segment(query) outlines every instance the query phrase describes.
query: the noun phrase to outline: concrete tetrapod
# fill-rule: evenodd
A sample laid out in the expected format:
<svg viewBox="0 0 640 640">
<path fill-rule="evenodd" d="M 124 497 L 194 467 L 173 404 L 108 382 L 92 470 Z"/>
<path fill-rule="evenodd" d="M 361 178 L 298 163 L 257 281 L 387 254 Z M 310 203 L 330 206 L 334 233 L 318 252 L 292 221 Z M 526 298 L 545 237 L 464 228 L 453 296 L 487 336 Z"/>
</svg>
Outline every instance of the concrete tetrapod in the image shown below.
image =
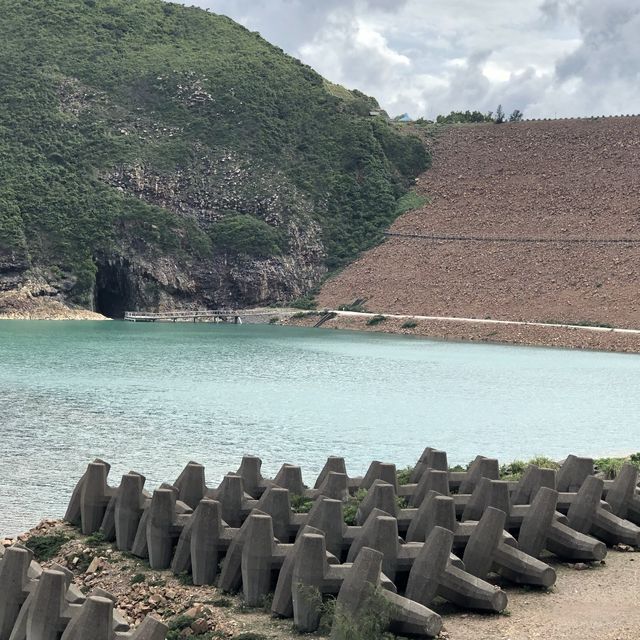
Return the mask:
<svg viewBox="0 0 640 640">
<path fill-rule="evenodd" d="M 283 464 L 273 480 L 273 484 L 281 488 L 287 489 L 293 495 L 304 495 L 307 488 L 304 485 L 302 477 L 302 471 L 300 466 L 287 463 Z"/>
<path fill-rule="evenodd" d="M 555 490 L 545 487 L 539 489 L 532 505 L 510 505 L 509 493 L 505 482 L 483 478 L 472 495 L 472 501 L 468 504 L 463 517 L 470 511 L 473 520 L 480 520 L 483 513 L 490 506 L 508 513 L 506 528 L 513 533 L 518 533 L 518 547 L 537 558 L 543 549 L 547 549 L 562 559 L 573 561 L 600 561 L 606 556 L 606 547 L 596 539 L 572 529 L 568 524 L 568 518 L 555 510 L 559 494 Z"/>
<path fill-rule="evenodd" d="M 293 571 L 296 560 L 300 554 L 300 550 L 304 543 L 303 538 L 305 534 L 312 534 L 323 536 L 323 534 L 320 530 L 310 526 L 306 525 L 300 530 L 300 534 L 296 540 L 291 551 L 285 559 L 280 570 L 273 598 L 271 610 L 273 614 L 287 618 L 293 617 L 292 585 L 293 575 Z M 325 546 L 325 552 L 328 563 L 334 563 L 339 564 L 338 560 L 327 551 Z"/>
<path fill-rule="evenodd" d="M 371 513 L 359 536 L 350 549 L 347 560 L 353 562 L 363 548 L 371 548 L 383 553 L 382 572 L 396 583 L 399 574 L 408 575 L 409 581 L 415 590 L 422 583 L 425 590 L 418 601 L 426 605 L 438 594 L 463 607 L 494 611 L 500 611 L 506 607 L 506 596 L 496 595 L 496 588 L 480 579 L 465 572 L 463 563 L 457 557 L 452 555 L 453 533 L 441 527 L 435 527 L 428 536 L 426 543 L 410 543 L 400 544 L 398 536 L 397 521 L 388 515 L 377 511 Z M 427 588 L 426 583 L 432 584 L 434 590 Z M 440 591 L 436 590 L 437 584 L 443 584 Z M 417 600 L 407 593 L 407 597 Z"/>
<path fill-rule="evenodd" d="M 160 570 L 169 568 L 172 562 L 173 548 L 191 514 L 177 515 L 176 510 L 176 493 L 171 489 L 158 489 L 153 492 L 153 496 L 148 511 L 148 517 L 146 523 L 146 534 L 150 568 Z"/>
<path fill-rule="evenodd" d="M 375 549 L 384 554 L 383 567 L 383 573 L 391 580 L 395 582 L 400 573 L 405 579 L 424 546 L 424 542 L 403 542 L 398 533 L 398 524 L 396 518 L 378 509 L 373 509 L 363 526 L 359 530 L 347 554 L 347 562 L 353 562 L 362 548 L 367 547 Z M 450 554 L 450 562 L 462 569 L 465 567 L 462 562 L 456 555 Z"/>
<path fill-rule="evenodd" d="M 416 516 L 412 521 L 406 538 L 407 542 L 425 542 L 434 527 L 438 526 L 446 529 L 454 533 L 453 547 L 455 551 L 464 550 L 478 523 L 475 521 L 457 522 L 455 516 L 455 506 L 453 497 L 441 495 L 435 491 L 430 491 L 425 500 L 420 507 Z M 506 531 L 501 534 L 503 543 L 514 547 L 518 547 L 516 539 Z"/>
<path fill-rule="evenodd" d="M 637 492 L 638 478 L 638 469 L 633 465 L 629 463 L 625 463 L 612 483 L 607 488 L 605 484 L 605 497 L 607 502 L 611 507 L 612 513 L 621 518 L 628 520 L 637 525 L 640 525 L 640 496 Z"/>
<path fill-rule="evenodd" d="M 442 620 L 440 616 L 423 605 L 388 591 L 379 590 L 382 556 L 380 552 L 364 547 L 346 577 L 340 589 L 336 603 L 336 612 L 331 634 L 332 640 L 351 640 L 351 629 L 361 627 L 366 619 L 376 607 L 376 598 L 381 597 L 390 604 L 390 619 L 389 630 L 397 634 L 424 637 L 436 637 L 442 629 Z M 296 602 L 294 596 L 294 608 Z"/>
<path fill-rule="evenodd" d="M 437 595 L 463 608 L 496 612 L 502 612 L 507 607 L 507 596 L 502 590 L 452 564 L 449 559 L 453 541 L 453 533 L 441 527 L 434 527 L 413 564 L 408 580 L 405 595 L 409 599 L 428 606 Z"/>
<path fill-rule="evenodd" d="M 226 552 L 239 529 L 228 527 L 221 517 L 222 508 L 219 502 L 206 498 L 201 500 L 196 509 L 183 528 L 176 546 L 171 565 L 171 569 L 175 574 L 179 574 L 190 571 L 194 585 L 213 585 L 217 576 L 219 560 Z"/>
<path fill-rule="evenodd" d="M 148 496 L 143 490 L 145 478 L 136 472 L 122 475 L 120 486 L 115 497 L 114 518 L 115 537 L 117 548 L 122 551 L 128 552 L 132 549 L 141 517 L 149 500 Z"/>
<path fill-rule="evenodd" d="M 576 493 L 588 477 L 594 473 L 594 461 L 590 458 L 579 457 L 572 454 L 566 458 L 557 473 L 556 491 L 568 493 Z"/>
<path fill-rule="evenodd" d="M 640 528 L 629 521 L 625 520 L 602 508 L 600 499 L 603 491 L 604 484 L 603 480 L 594 476 L 588 476 L 579 490 L 576 498 L 569 509 L 567 515 L 569 526 L 578 531 L 592 535 L 608 544 L 614 544 L 621 543 L 636 547 L 640 546 Z"/>
<path fill-rule="evenodd" d="M 18 547 L 9 547 L 4 553 L 0 567 L 0 640 L 9 640 L 22 606 L 29 594 L 29 583 L 28 570 L 33 556 L 31 552 L 24 548 Z"/>
<path fill-rule="evenodd" d="M 249 494 L 245 493 L 243 478 L 239 475 L 235 474 L 228 474 L 224 476 L 219 488 L 208 491 L 208 497 L 215 499 L 221 504 L 222 510 L 222 518 L 229 526 L 236 527 L 240 527 L 242 523 L 248 515 L 257 505 L 257 500 L 253 499 Z"/>
<path fill-rule="evenodd" d="M 113 603 L 110 599 L 98 596 L 89 596 L 78 612 L 67 625 L 59 640 L 165 640 L 168 629 L 163 623 L 156 619 L 147 617 L 133 633 L 118 633 L 113 630 Z"/>
<path fill-rule="evenodd" d="M 245 455 L 242 459 L 239 467 L 235 475 L 240 476 L 243 480 L 244 491 L 255 499 L 259 499 L 263 492 L 269 487 L 275 485 L 272 481 L 263 477 L 261 473 L 262 460 L 256 456 Z"/>
<path fill-rule="evenodd" d="M 291 553 L 283 565 L 276 587 L 272 611 L 279 615 L 286 615 L 292 610 L 296 628 L 302 632 L 314 632 L 318 627 L 321 615 L 322 594 L 337 595 L 344 581 L 353 568 L 352 563 L 338 564 L 326 550 L 324 536 L 320 533 L 313 533 L 305 529 L 297 540 Z M 379 582 L 382 588 L 395 592 L 395 585 L 382 573 Z M 288 595 L 286 587 L 291 587 Z"/>
<path fill-rule="evenodd" d="M 81 526 L 82 522 L 81 495 L 82 497 L 82 491 L 87 479 L 88 470 L 86 470 L 76 484 L 73 491 L 66 511 L 63 519 L 71 524 L 75 526 Z M 92 464 L 103 464 L 106 468 L 107 477 L 110 470 L 110 464 L 100 459 L 95 459 Z"/>
<path fill-rule="evenodd" d="M 523 519 L 518 535 L 518 548 L 532 557 L 539 557 L 543 550 L 547 550 L 564 560 L 569 560 L 575 562 L 600 561 L 606 556 L 607 552 L 605 544 L 572 528 L 556 519 L 556 507 L 558 492 L 546 487 L 539 490 Z"/>
<path fill-rule="evenodd" d="M 469 539 L 463 557 L 463 561 L 468 572 L 480 578 L 486 577 L 489 572 L 493 570 L 512 582 L 534 586 L 549 587 L 556 582 L 556 573 L 551 567 L 519 550 L 503 543 L 501 537 L 506 521 L 506 513 L 490 506 L 485 512 Z"/>
</svg>

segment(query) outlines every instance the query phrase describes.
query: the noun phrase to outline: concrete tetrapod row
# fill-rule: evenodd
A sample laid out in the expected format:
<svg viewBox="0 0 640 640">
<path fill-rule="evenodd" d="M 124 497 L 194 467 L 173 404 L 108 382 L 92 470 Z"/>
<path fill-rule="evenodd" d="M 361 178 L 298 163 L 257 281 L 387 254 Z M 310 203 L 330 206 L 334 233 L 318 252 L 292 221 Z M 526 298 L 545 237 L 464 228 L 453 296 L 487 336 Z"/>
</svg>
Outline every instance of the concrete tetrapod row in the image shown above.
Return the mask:
<svg viewBox="0 0 640 640">
<path fill-rule="evenodd" d="M 129 625 L 114 612 L 114 597 L 98 588 L 86 597 L 71 584 L 72 573 L 59 566 L 44 570 L 33 560 L 33 553 L 18 544 L 6 549 L 0 561 L 0 640 L 164 640 L 168 629 L 161 621 L 147 616 L 135 631 L 129 632 Z"/>
<path fill-rule="evenodd" d="M 192 573 L 194 584 L 215 584 L 230 592 L 242 588 L 248 604 L 258 604 L 275 585 L 274 613 L 295 615 L 292 579 L 297 550 L 306 536 L 321 536 L 323 553 L 307 586 L 336 595 L 365 548 L 382 553 L 380 583 L 388 599 L 400 587 L 411 601 L 426 607 L 426 596 L 417 597 L 419 566 L 423 581 L 438 585 L 434 592 L 464 607 L 495 611 L 507 604 L 501 592 L 483 581 L 492 571 L 516 583 L 548 587 L 556 581 L 555 572 L 538 559 L 545 550 L 570 561 L 592 561 L 604 558 L 607 544 L 622 542 L 638 546 L 640 529 L 623 517 L 636 512 L 638 472 L 629 464 L 613 483 L 594 477 L 592 460 L 570 456 L 558 472 L 531 466 L 518 483 L 499 482 L 497 460 L 478 456 L 465 473 L 448 472 L 445 452 L 426 448 L 412 475 L 415 482 L 398 487 L 395 465 L 374 461 L 363 478 L 348 478 L 343 458 L 329 457 L 312 490 L 304 487 L 299 466 L 284 464 L 273 481 L 262 478 L 260 458 L 245 456 L 237 472 L 225 476 L 217 490 L 206 487 L 203 465 L 189 463 L 173 485 L 164 484 L 151 495 L 144 491 L 144 477 L 136 473 L 125 474 L 118 489 L 107 486 L 108 464 L 99 460 L 91 463 L 75 490 L 65 518 L 89 533 L 97 526 L 122 549 L 148 559 L 152 568 Z M 343 501 L 352 492 L 367 488 L 356 515 L 357 526 L 346 526 L 343 519 Z M 296 514 L 291 511 L 291 493 L 315 500 L 309 514 Z M 438 564 L 425 567 L 426 548 L 430 558 L 446 557 L 444 570 Z M 398 496 L 405 498 L 410 508 L 398 508 Z M 313 616 L 301 606 L 302 618 L 311 620 Z M 451 484 L 459 491 L 451 496 Z M 295 622 L 305 628 L 312 623 Z"/>
</svg>

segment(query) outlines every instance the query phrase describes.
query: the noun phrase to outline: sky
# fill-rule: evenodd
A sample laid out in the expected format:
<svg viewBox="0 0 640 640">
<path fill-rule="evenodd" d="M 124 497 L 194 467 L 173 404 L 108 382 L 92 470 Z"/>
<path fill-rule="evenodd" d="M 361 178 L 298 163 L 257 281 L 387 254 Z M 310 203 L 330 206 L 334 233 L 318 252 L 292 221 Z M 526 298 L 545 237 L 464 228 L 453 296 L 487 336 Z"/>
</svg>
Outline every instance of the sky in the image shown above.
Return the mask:
<svg viewBox="0 0 640 640">
<path fill-rule="evenodd" d="M 640 0 L 191 0 L 189 3 L 230 17 L 309 65 L 330 80 L 371 95 L 393 116 L 408 113 L 413 117 L 430 117 L 456 110 L 494 111 L 499 103 L 507 113 L 519 108 L 527 118 L 567 117 L 640 113 Z"/>
</svg>

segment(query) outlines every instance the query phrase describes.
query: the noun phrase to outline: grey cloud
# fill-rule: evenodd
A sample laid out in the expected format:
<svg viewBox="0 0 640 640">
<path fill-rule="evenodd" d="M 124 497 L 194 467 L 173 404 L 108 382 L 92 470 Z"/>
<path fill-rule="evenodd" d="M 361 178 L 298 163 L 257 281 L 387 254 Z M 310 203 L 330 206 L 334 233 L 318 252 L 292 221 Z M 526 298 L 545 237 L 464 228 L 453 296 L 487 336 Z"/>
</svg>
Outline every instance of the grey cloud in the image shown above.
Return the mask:
<svg viewBox="0 0 640 640">
<path fill-rule="evenodd" d="M 640 71 L 640 4 L 632 3 L 627 0 L 586 0 L 577 7 L 577 16 L 583 40 L 582 44 L 576 51 L 559 61 L 557 68 L 557 76 L 560 81 L 576 76 L 586 82 L 601 82 L 613 77 L 638 81 Z"/>
<path fill-rule="evenodd" d="M 195 3 L 232 17 L 310 65 L 331 80 L 373 95 L 392 114 L 406 112 L 430 117 L 453 110 L 492 110 L 501 102 L 506 110 L 521 109 L 530 117 L 612 114 L 640 111 L 640 0 L 493 0 L 489 3 L 467 0 L 199 0 Z"/>
</svg>

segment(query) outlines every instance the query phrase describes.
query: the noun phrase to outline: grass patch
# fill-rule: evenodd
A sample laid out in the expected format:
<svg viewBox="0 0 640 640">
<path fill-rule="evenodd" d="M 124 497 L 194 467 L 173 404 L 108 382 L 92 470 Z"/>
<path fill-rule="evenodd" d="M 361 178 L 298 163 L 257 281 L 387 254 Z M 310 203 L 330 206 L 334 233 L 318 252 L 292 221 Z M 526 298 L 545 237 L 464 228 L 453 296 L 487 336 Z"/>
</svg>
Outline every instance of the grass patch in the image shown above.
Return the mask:
<svg viewBox="0 0 640 640">
<path fill-rule="evenodd" d="M 418 322 L 414 320 L 406 320 L 401 326 L 401 328 L 406 329 L 412 329 L 417 327 L 418 326 Z"/>
<path fill-rule="evenodd" d="M 138 573 L 131 577 L 130 582 L 130 584 L 135 585 L 133 584 L 138 584 L 142 583 L 146 581 L 146 577 L 143 573 Z"/>
<path fill-rule="evenodd" d="M 366 326 L 376 326 L 382 323 L 387 320 L 386 316 L 382 315 L 375 315 L 367 320 L 366 324 L 368 325 Z"/>
<path fill-rule="evenodd" d="M 359 489 L 355 495 L 349 497 L 348 501 L 344 504 L 343 511 L 343 519 L 345 523 L 350 526 L 356 526 L 356 515 L 360 504 L 364 499 L 367 493 L 365 489 Z"/>
<path fill-rule="evenodd" d="M 412 190 L 405 194 L 397 201 L 395 213 L 399 216 L 410 211 L 420 208 L 429 202 L 428 198 L 423 196 Z"/>
<path fill-rule="evenodd" d="M 295 494 L 290 497 L 291 508 L 293 512 L 298 513 L 308 513 L 312 508 L 314 503 L 313 499 L 299 495 Z"/>
<path fill-rule="evenodd" d="M 363 301 L 356 301 L 349 304 L 343 304 L 338 306 L 338 311 L 343 311 L 361 313 L 367 313 L 364 306 Z"/>
<path fill-rule="evenodd" d="M 33 536 L 26 541 L 25 546 L 33 552 L 35 560 L 40 562 L 49 560 L 57 555 L 64 544 L 70 540 L 69 536 L 61 533 L 45 536 Z"/>
<path fill-rule="evenodd" d="M 105 537 L 103 531 L 97 531 L 86 538 L 84 542 L 86 546 L 94 548 L 102 545 L 108 542 Z"/>
<path fill-rule="evenodd" d="M 410 483 L 411 474 L 413 473 L 414 467 L 412 466 L 408 466 L 403 469 L 397 470 L 396 474 L 397 478 L 398 485 L 405 485 Z"/>
<path fill-rule="evenodd" d="M 559 469 L 560 465 L 556 462 L 545 456 L 537 456 L 527 461 L 515 460 L 507 464 L 500 465 L 500 479 L 508 481 L 517 481 L 521 479 L 527 467 L 533 465 L 544 468 Z"/>
</svg>

